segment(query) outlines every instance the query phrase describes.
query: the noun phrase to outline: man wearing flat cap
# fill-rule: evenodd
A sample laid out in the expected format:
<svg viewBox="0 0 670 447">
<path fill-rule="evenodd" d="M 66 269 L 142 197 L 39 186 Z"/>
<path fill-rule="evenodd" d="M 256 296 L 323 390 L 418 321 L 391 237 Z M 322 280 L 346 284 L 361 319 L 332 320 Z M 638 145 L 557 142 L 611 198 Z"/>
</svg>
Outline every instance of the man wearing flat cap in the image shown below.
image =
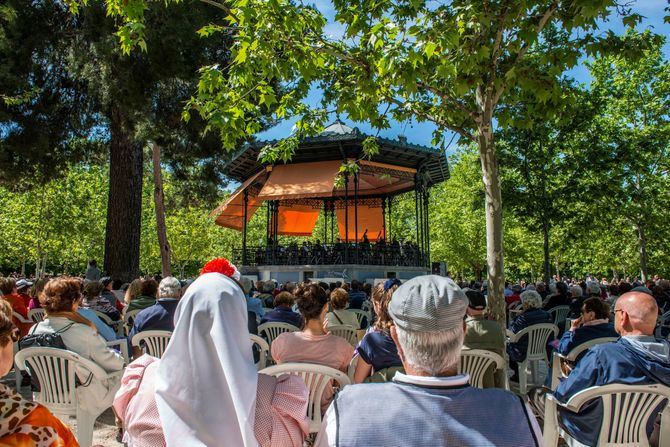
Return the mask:
<svg viewBox="0 0 670 447">
<path fill-rule="evenodd" d="M 433 275 L 412 278 L 397 289 L 389 305 L 388 311 L 394 323 L 390 330 L 406 373 L 396 373 L 392 382 L 377 384 L 362 384 L 345 387 L 329 407 L 315 443 L 316 447 L 335 446 L 403 446 L 424 447 L 455 446 L 541 446 L 541 434 L 536 420 L 528 406 L 520 398 L 509 392 L 497 389 L 479 389 L 469 386 L 468 374 L 458 374 L 458 365 L 465 332 L 464 318 L 468 301 L 464 293 L 451 279 Z"/>
</svg>

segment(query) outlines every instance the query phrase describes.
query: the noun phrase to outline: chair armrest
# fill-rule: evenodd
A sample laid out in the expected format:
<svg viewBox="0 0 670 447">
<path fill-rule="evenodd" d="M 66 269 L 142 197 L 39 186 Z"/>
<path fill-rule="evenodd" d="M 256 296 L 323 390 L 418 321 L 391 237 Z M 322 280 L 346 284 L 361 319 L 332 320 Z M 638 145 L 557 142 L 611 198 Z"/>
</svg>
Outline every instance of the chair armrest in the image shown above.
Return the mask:
<svg viewBox="0 0 670 447">
<path fill-rule="evenodd" d="M 29 319 L 24 318 L 22 315 L 17 312 L 12 312 L 12 316 L 17 319 L 20 323 L 27 324 L 35 324 L 35 322 Z"/>
<path fill-rule="evenodd" d="M 106 342 L 106 346 L 114 348 L 117 347 L 121 353 L 125 361 L 126 365 L 130 363 L 130 358 L 129 354 L 128 349 L 127 339 L 117 339 L 119 340 L 114 340 Z"/>
<path fill-rule="evenodd" d="M 508 341 L 513 343 L 517 341 L 517 334 L 516 334 L 508 329 L 505 330 L 505 335 L 507 336 L 509 340 Z"/>
</svg>

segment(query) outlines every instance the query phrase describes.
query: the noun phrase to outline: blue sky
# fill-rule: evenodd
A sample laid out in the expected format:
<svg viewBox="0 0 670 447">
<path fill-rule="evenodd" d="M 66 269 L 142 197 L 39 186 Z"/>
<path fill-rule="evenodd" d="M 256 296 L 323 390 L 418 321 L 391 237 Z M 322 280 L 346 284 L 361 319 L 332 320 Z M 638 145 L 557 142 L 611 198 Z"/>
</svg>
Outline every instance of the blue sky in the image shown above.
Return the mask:
<svg viewBox="0 0 670 447">
<path fill-rule="evenodd" d="M 633 6 L 633 11 L 643 16 L 644 20 L 637 26 L 639 30 L 650 29 L 654 32 L 665 35 L 668 39 L 665 45 L 664 52 L 666 56 L 670 57 L 670 24 L 663 24 L 664 7 L 668 5 L 667 0 L 638 0 Z M 380 137 L 395 138 L 399 135 L 405 135 L 411 143 L 430 145 L 435 127 L 427 123 L 405 122 L 400 123 L 394 122 L 390 129 L 379 131 Z M 342 35 L 342 26 L 334 21 L 334 9 L 330 0 L 315 0 L 315 6 L 330 20 L 325 29 L 329 35 L 337 37 Z M 273 128 L 258 135 L 259 139 L 280 139 L 290 135 L 295 119 L 290 119 L 279 124 Z M 603 22 L 601 27 L 603 31 L 612 30 L 619 35 L 626 30 L 619 17 L 614 12 L 608 21 Z M 568 75 L 583 83 L 588 85 L 589 79 L 588 70 L 583 60 L 578 66 L 569 71 Z M 371 134 L 377 134 L 377 130 L 370 127 L 367 123 L 354 122 L 344 117 L 340 118 L 348 124 L 357 127 L 362 131 Z M 309 104 L 318 104 L 321 93 L 315 89 L 310 94 L 308 100 Z M 451 153 L 454 144 L 446 150 Z M 447 141 L 452 138 L 449 134 Z"/>
</svg>

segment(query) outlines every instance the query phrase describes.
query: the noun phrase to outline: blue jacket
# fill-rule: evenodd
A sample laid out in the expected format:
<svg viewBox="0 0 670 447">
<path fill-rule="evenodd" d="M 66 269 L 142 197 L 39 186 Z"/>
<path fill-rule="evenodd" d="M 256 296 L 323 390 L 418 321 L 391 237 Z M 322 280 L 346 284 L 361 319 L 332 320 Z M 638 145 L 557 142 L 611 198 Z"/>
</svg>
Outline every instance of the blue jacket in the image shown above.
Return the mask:
<svg viewBox="0 0 670 447">
<path fill-rule="evenodd" d="M 616 332 L 612 323 L 604 323 L 590 326 L 584 326 L 577 328 L 574 332 L 570 331 L 565 332 L 561 338 L 556 352 L 566 356 L 573 348 L 585 342 L 599 338 L 608 337 L 619 337 L 618 333 Z M 586 352 L 583 352 L 576 360 L 580 360 Z"/>
<path fill-rule="evenodd" d="M 590 387 L 615 383 L 632 385 L 657 383 L 670 387 L 670 343 L 666 340 L 658 340 L 648 336 L 628 336 L 620 338 L 616 343 L 608 343 L 595 346 L 588 351 L 578 363 L 576 367 L 564 381 L 559 384 L 554 394 L 558 400 L 565 403 L 576 393 Z M 599 398 L 584 405 L 578 414 L 559 408 L 561 422 L 570 434 L 580 442 L 587 445 L 596 445 L 602 418 L 602 404 Z M 650 434 L 655 414 L 653 414 L 647 425 L 647 430 Z"/>
<path fill-rule="evenodd" d="M 78 313 L 85 318 L 93 323 L 97 330 L 99 335 L 100 335 L 107 341 L 112 341 L 117 339 L 115 331 L 102 320 L 97 316 L 93 310 L 88 309 L 79 307 L 77 310 Z"/>
<path fill-rule="evenodd" d="M 515 333 L 517 333 L 531 325 L 546 323 L 553 323 L 553 318 L 551 314 L 541 309 L 532 308 L 525 311 L 515 318 L 509 326 L 509 330 Z M 525 360 L 527 351 L 528 339 L 528 335 L 524 335 L 518 342 L 508 344 L 507 349 L 510 360 L 517 362 L 521 362 Z"/>
<path fill-rule="evenodd" d="M 158 299 L 155 304 L 144 309 L 137 314 L 134 320 L 132 328 L 128 336 L 129 341 L 136 334 L 143 331 L 154 330 L 174 331 L 174 316 L 179 300 L 170 298 Z"/>
<path fill-rule="evenodd" d="M 359 291 L 351 291 L 349 294 L 349 309 L 361 309 L 363 302 L 367 300 L 367 296 L 365 292 Z"/>
<path fill-rule="evenodd" d="M 266 313 L 261 320 L 261 324 L 272 322 L 282 322 L 291 324 L 301 329 L 303 323 L 303 319 L 301 315 L 292 311 L 290 308 L 280 306 Z"/>
</svg>

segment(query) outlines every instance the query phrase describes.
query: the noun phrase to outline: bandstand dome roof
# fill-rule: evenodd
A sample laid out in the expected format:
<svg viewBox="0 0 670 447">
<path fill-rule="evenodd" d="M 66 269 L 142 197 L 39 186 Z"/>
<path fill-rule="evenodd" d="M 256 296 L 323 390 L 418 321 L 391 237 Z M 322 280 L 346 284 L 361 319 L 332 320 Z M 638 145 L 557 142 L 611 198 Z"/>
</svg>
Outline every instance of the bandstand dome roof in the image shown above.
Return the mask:
<svg viewBox="0 0 670 447">
<path fill-rule="evenodd" d="M 448 163 L 444 152 L 434 148 L 408 143 L 406 137 L 400 137 L 396 140 L 378 138 L 379 152 L 369 160 L 363 158 L 362 148 L 364 140 L 370 136 L 337 120 L 326 128 L 320 135 L 302 141 L 288 164 L 265 165 L 258 159 L 261 148 L 276 141 L 249 143 L 235 153 L 224 169 L 226 176 L 243 183 L 228 199 L 212 212 L 218 225 L 239 230 L 243 228 L 244 214 L 244 190 L 248 191 L 247 222 L 265 200 L 279 201 L 279 234 L 290 235 L 307 235 L 311 233 L 324 199 L 340 203 L 344 200 L 346 188 L 351 203 L 354 193 L 354 180 L 350 177 L 347 188 L 336 185 L 335 181 L 343 161 L 358 160 L 359 168 L 358 196 L 364 203 L 359 202 L 359 215 L 365 218 L 367 214 L 382 214 L 372 209 L 381 209 L 382 198 L 392 196 L 415 189 L 415 181 L 418 177 L 429 187 L 446 180 L 449 175 Z M 374 228 L 382 223 L 370 224 Z M 375 222 L 382 219 L 374 217 Z M 354 240 L 360 235 L 353 235 Z"/>
</svg>

